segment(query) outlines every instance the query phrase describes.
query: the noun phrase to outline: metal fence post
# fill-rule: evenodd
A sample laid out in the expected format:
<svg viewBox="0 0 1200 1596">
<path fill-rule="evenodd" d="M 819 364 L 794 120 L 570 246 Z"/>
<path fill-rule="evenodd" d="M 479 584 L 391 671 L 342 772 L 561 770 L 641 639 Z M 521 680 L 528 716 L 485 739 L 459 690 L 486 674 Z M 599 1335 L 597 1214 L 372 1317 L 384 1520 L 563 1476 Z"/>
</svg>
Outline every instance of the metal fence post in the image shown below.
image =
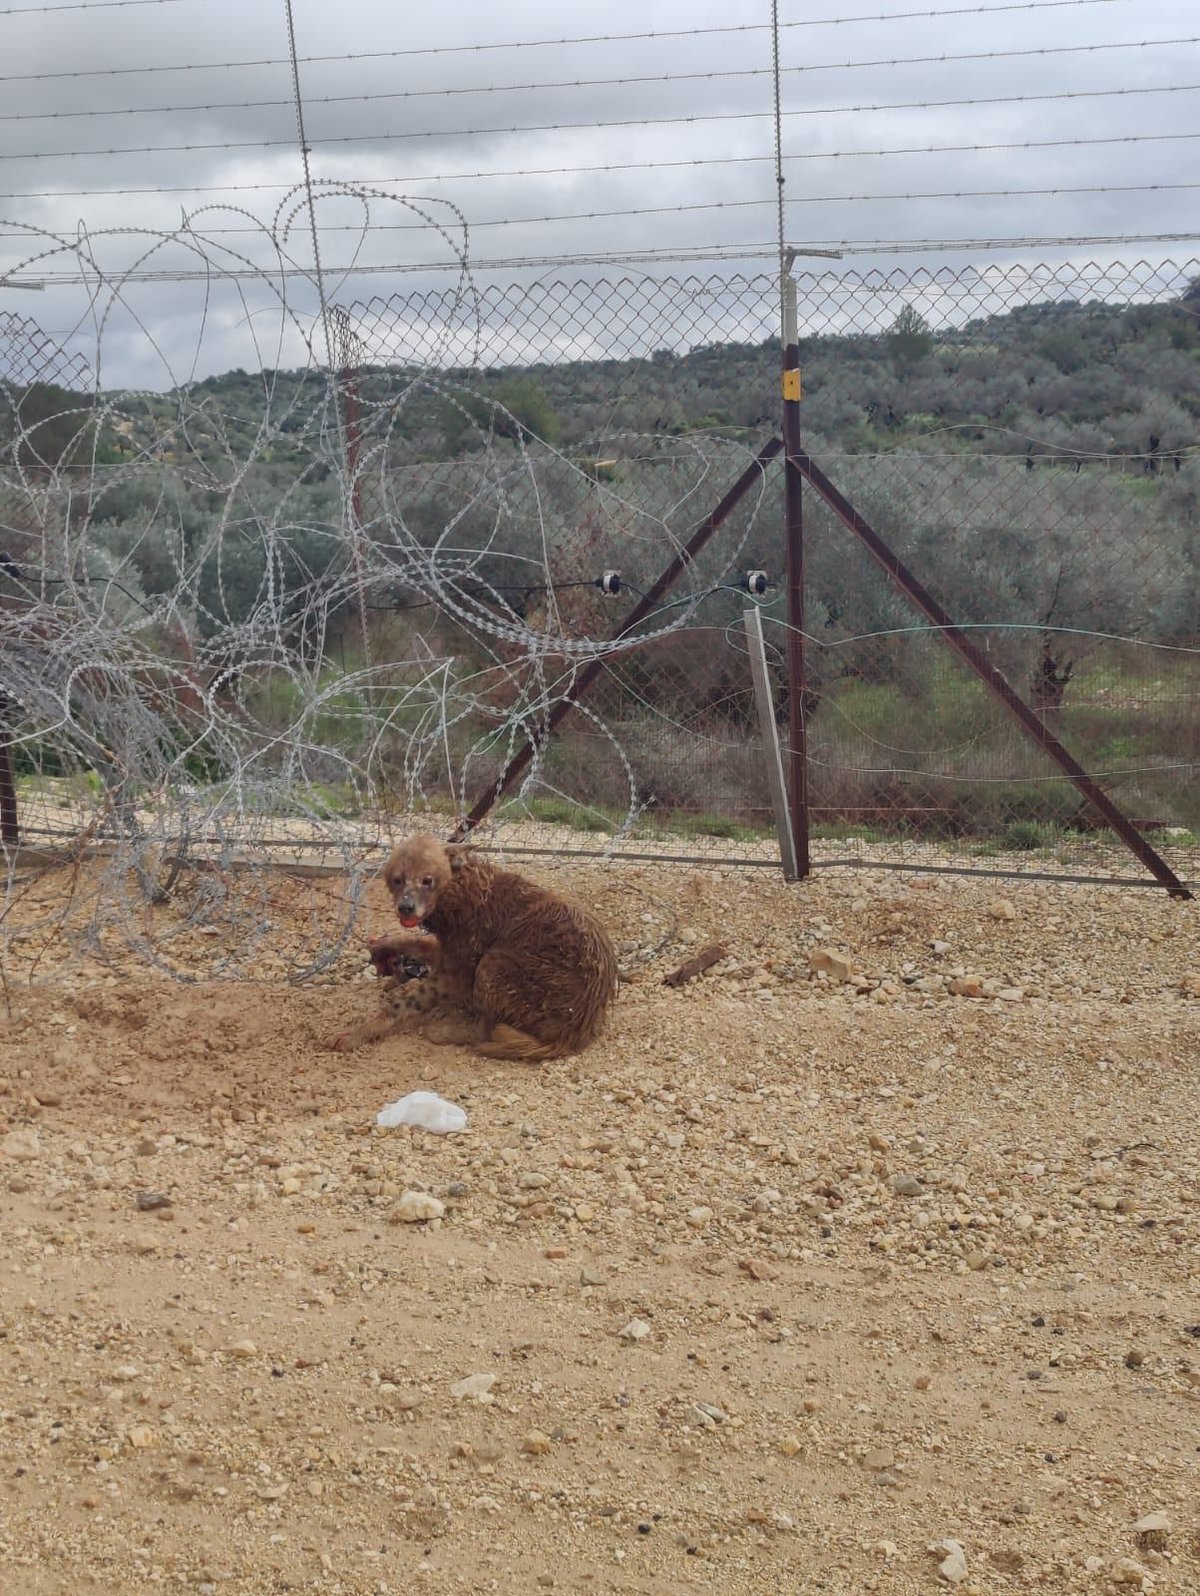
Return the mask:
<svg viewBox="0 0 1200 1596">
<path fill-rule="evenodd" d="M 801 381 L 798 340 L 797 290 L 789 267 L 785 267 L 781 279 L 782 323 L 782 430 L 785 452 L 784 489 L 785 507 L 787 622 L 787 662 L 789 733 L 790 818 L 793 860 L 798 878 L 806 877 L 811 869 L 807 787 L 806 670 L 804 639 L 804 593 L 803 479 L 795 460 L 801 451 L 800 418 Z"/>
<path fill-rule="evenodd" d="M 753 684 L 780 850 L 781 862 L 785 879 L 791 882 L 799 877 L 778 728 L 774 708 L 774 701 L 767 667 L 761 611 L 757 606 L 743 612 Z"/>
</svg>

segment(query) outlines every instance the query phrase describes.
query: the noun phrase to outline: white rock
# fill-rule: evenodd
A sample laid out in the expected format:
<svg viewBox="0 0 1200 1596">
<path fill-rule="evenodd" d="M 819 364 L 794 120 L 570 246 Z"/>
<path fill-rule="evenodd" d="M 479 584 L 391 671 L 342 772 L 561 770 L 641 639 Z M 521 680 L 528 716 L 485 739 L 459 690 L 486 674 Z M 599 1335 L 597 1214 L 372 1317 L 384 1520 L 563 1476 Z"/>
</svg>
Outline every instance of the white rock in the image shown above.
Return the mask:
<svg viewBox="0 0 1200 1596">
<path fill-rule="evenodd" d="M 960 1543 L 951 1539 L 946 1539 L 939 1544 L 938 1550 L 946 1554 L 938 1569 L 939 1577 L 954 1585 L 962 1583 L 969 1576 L 965 1552 Z"/>
<path fill-rule="evenodd" d="M 463 1378 L 451 1386 L 451 1395 L 458 1399 L 471 1399 L 482 1402 L 491 1401 L 491 1391 L 497 1379 L 496 1374 L 489 1372 L 481 1372 Z"/>
<path fill-rule="evenodd" d="M 1171 1520 L 1167 1514 L 1161 1510 L 1149 1513 L 1140 1518 L 1133 1526 L 1136 1533 L 1163 1532 L 1169 1532 L 1172 1526 Z"/>
<path fill-rule="evenodd" d="M 0 1143 L 0 1153 L 17 1161 L 34 1161 L 42 1155 L 42 1149 L 38 1135 L 34 1128 L 11 1131 Z"/>
<path fill-rule="evenodd" d="M 1172 1528 L 1172 1521 L 1166 1512 L 1157 1510 L 1143 1516 L 1133 1525 L 1134 1533 L 1151 1539 L 1168 1535 Z"/>
<path fill-rule="evenodd" d="M 625 1325 L 618 1333 L 619 1338 L 633 1342 L 637 1342 L 643 1340 L 650 1335 L 650 1325 L 640 1318 L 634 1318 Z"/>
<path fill-rule="evenodd" d="M 728 1417 L 725 1411 L 713 1404 L 703 1401 L 698 1401 L 692 1405 L 692 1411 L 698 1413 L 715 1425 L 725 1423 Z"/>
<path fill-rule="evenodd" d="M 845 983 L 851 980 L 854 974 L 853 963 L 849 956 L 829 948 L 818 948 L 810 956 L 810 968 L 815 973 L 826 973 L 836 981 Z"/>
<path fill-rule="evenodd" d="M 1124 1558 L 1116 1562 L 1112 1570 L 1112 1582 L 1118 1586 L 1131 1586 L 1143 1591 L 1150 1589 L 1148 1570 L 1132 1558 Z"/>
<path fill-rule="evenodd" d="M 416 1223 L 440 1218 L 444 1216 L 445 1206 L 440 1200 L 427 1193 L 414 1190 L 408 1190 L 402 1194 L 395 1208 L 389 1216 L 392 1222 L 407 1223 Z"/>
</svg>

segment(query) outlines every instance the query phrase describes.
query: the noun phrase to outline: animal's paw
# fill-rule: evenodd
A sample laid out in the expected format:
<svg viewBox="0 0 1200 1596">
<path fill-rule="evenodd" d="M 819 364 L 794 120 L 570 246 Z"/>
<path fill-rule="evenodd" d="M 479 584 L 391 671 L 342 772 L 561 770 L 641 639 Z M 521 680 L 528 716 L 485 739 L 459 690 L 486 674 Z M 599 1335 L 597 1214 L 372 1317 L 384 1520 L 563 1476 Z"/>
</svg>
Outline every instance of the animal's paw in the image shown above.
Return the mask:
<svg viewBox="0 0 1200 1596">
<path fill-rule="evenodd" d="M 381 937 L 369 940 L 368 946 L 371 962 L 377 975 L 384 978 L 391 977 L 403 981 L 419 979 L 429 974 L 428 965 L 404 951 L 405 944 L 394 938 Z"/>
</svg>

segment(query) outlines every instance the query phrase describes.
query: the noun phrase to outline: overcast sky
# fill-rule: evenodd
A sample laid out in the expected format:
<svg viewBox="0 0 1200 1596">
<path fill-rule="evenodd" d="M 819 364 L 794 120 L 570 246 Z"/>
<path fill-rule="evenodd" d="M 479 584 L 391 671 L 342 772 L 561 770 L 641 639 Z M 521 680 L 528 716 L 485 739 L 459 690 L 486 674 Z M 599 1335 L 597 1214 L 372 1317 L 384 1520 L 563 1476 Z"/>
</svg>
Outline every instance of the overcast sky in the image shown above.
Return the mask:
<svg viewBox="0 0 1200 1596">
<path fill-rule="evenodd" d="M 331 297 L 340 302 L 452 282 L 445 274 L 372 270 L 445 264 L 461 246 L 450 201 L 470 222 L 470 252 L 481 282 L 586 273 L 608 255 L 720 250 L 763 272 L 775 237 L 770 7 L 766 0 L 611 1 L 601 10 L 547 3 L 398 6 L 394 0 L 295 0 L 297 42 L 313 178 L 371 185 L 412 199 L 452 227 L 449 241 L 400 202 L 372 200 L 367 237 L 357 234 L 362 208 L 337 199 L 320 204 L 320 247 Z M 788 238 L 845 251 L 847 267 L 892 269 L 981 258 L 934 248 L 896 258 L 877 246 L 904 242 L 1199 233 L 1200 11 L 1194 0 L 1076 0 L 834 24 L 831 14 L 917 11 L 913 0 L 781 0 L 784 131 Z M 311 281 L 288 282 L 293 329 L 262 282 L 230 282 L 230 268 L 279 263 L 269 235 L 277 205 L 302 177 L 283 4 L 260 0 L 155 0 L 0 14 L 0 272 L 49 284 L 41 294 L 0 287 L 0 311 L 30 316 L 95 359 L 95 328 L 67 337 L 87 309 L 75 254 L 21 228 L 44 229 L 70 242 L 86 231 L 90 255 L 113 280 L 122 272 L 218 270 L 209 282 L 128 282 L 96 303 L 111 316 L 100 340 L 104 382 L 164 387 L 193 373 L 298 361 L 317 303 Z M 1018 243 L 992 259 L 1190 257 L 1195 246 L 1145 242 L 1064 249 Z M 289 262 L 311 269 L 312 245 L 303 208 L 281 244 Z M 161 243 L 188 212 L 197 238 Z M 657 274 L 698 269 L 661 259 L 643 267 Z M 594 42 L 536 43 L 589 34 L 611 36 Z M 562 268 L 512 262 L 572 257 Z M 1049 149 L 1002 147 L 1065 140 Z"/>
</svg>

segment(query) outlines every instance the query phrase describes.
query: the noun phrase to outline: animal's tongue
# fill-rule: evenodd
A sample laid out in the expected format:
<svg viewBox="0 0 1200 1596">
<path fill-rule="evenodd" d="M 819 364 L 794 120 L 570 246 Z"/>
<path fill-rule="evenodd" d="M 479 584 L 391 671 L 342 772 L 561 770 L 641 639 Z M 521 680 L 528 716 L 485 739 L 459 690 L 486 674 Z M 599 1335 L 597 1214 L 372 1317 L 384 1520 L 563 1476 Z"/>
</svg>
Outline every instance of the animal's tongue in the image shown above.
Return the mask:
<svg viewBox="0 0 1200 1596">
<path fill-rule="evenodd" d="M 418 926 L 420 923 L 419 917 L 399 915 L 401 925 L 406 929 L 412 929 Z"/>
</svg>

